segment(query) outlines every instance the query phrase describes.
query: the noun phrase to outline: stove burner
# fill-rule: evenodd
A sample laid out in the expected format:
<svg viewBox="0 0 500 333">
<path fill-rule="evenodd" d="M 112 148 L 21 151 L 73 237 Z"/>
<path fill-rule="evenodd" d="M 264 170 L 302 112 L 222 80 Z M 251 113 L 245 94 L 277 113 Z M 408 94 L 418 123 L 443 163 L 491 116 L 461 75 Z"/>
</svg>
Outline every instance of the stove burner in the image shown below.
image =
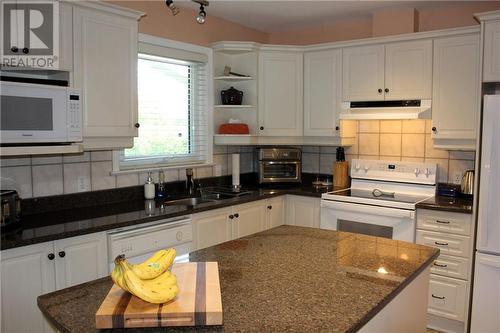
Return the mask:
<svg viewBox="0 0 500 333">
<path fill-rule="evenodd" d="M 395 198 L 395 192 L 389 192 L 383 191 L 379 189 L 375 189 L 372 191 L 372 195 L 375 197 L 381 197 L 383 196 Z"/>
</svg>

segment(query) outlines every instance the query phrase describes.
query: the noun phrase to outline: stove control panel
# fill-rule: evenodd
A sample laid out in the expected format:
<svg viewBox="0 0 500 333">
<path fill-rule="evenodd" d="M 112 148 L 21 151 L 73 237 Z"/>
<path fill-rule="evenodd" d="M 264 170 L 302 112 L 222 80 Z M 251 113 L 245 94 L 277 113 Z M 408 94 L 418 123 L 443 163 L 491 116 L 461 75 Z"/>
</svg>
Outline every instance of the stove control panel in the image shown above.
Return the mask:
<svg viewBox="0 0 500 333">
<path fill-rule="evenodd" d="M 354 159 L 351 164 L 351 177 L 353 178 L 390 181 L 399 182 L 434 185 L 436 184 L 437 176 L 437 164 L 429 163 L 404 162 L 398 161 L 363 160 Z"/>
</svg>

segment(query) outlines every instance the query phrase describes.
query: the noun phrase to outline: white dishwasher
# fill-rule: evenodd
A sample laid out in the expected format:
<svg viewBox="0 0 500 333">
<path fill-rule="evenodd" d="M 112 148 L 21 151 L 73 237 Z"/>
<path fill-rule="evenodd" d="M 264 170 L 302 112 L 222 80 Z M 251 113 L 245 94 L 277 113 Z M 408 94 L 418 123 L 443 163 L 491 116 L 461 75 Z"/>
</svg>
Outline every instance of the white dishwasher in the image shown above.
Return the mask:
<svg viewBox="0 0 500 333">
<path fill-rule="evenodd" d="M 189 252 L 192 250 L 192 222 L 190 217 L 184 217 L 160 220 L 144 224 L 116 229 L 108 232 L 109 268 L 111 272 L 114 267 L 114 260 L 119 254 L 124 254 L 131 263 L 139 263 L 144 261 L 158 250 L 173 247 L 177 250 L 177 255 L 176 262 L 183 261 L 187 261 Z"/>
</svg>

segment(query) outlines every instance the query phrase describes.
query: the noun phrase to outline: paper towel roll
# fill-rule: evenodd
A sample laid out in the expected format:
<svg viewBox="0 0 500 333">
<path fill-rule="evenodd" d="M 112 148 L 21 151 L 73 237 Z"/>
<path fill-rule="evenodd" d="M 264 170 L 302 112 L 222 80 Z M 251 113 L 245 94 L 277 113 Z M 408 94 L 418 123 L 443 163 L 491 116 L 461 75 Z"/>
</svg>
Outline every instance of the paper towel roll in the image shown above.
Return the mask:
<svg viewBox="0 0 500 333">
<path fill-rule="evenodd" d="M 232 185 L 235 186 L 239 186 L 240 184 L 240 154 L 232 154 Z"/>
</svg>

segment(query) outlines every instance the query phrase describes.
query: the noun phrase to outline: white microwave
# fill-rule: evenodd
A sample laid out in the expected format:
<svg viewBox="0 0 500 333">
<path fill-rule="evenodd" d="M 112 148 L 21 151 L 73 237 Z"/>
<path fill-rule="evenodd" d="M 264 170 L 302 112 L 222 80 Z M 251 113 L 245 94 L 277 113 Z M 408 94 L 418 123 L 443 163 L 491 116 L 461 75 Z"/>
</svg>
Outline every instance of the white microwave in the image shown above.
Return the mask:
<svg viewBox="0 0 500 333">
<path fill-rule="evenodd" d="M 2 145 L 37 144 L 69 143 L 82 141 L 82 128 L 81 97 L 79 91 L 71 88 L 47 85 L 1 81 L 0 86 L 0 136 Z"/>
</svg>

